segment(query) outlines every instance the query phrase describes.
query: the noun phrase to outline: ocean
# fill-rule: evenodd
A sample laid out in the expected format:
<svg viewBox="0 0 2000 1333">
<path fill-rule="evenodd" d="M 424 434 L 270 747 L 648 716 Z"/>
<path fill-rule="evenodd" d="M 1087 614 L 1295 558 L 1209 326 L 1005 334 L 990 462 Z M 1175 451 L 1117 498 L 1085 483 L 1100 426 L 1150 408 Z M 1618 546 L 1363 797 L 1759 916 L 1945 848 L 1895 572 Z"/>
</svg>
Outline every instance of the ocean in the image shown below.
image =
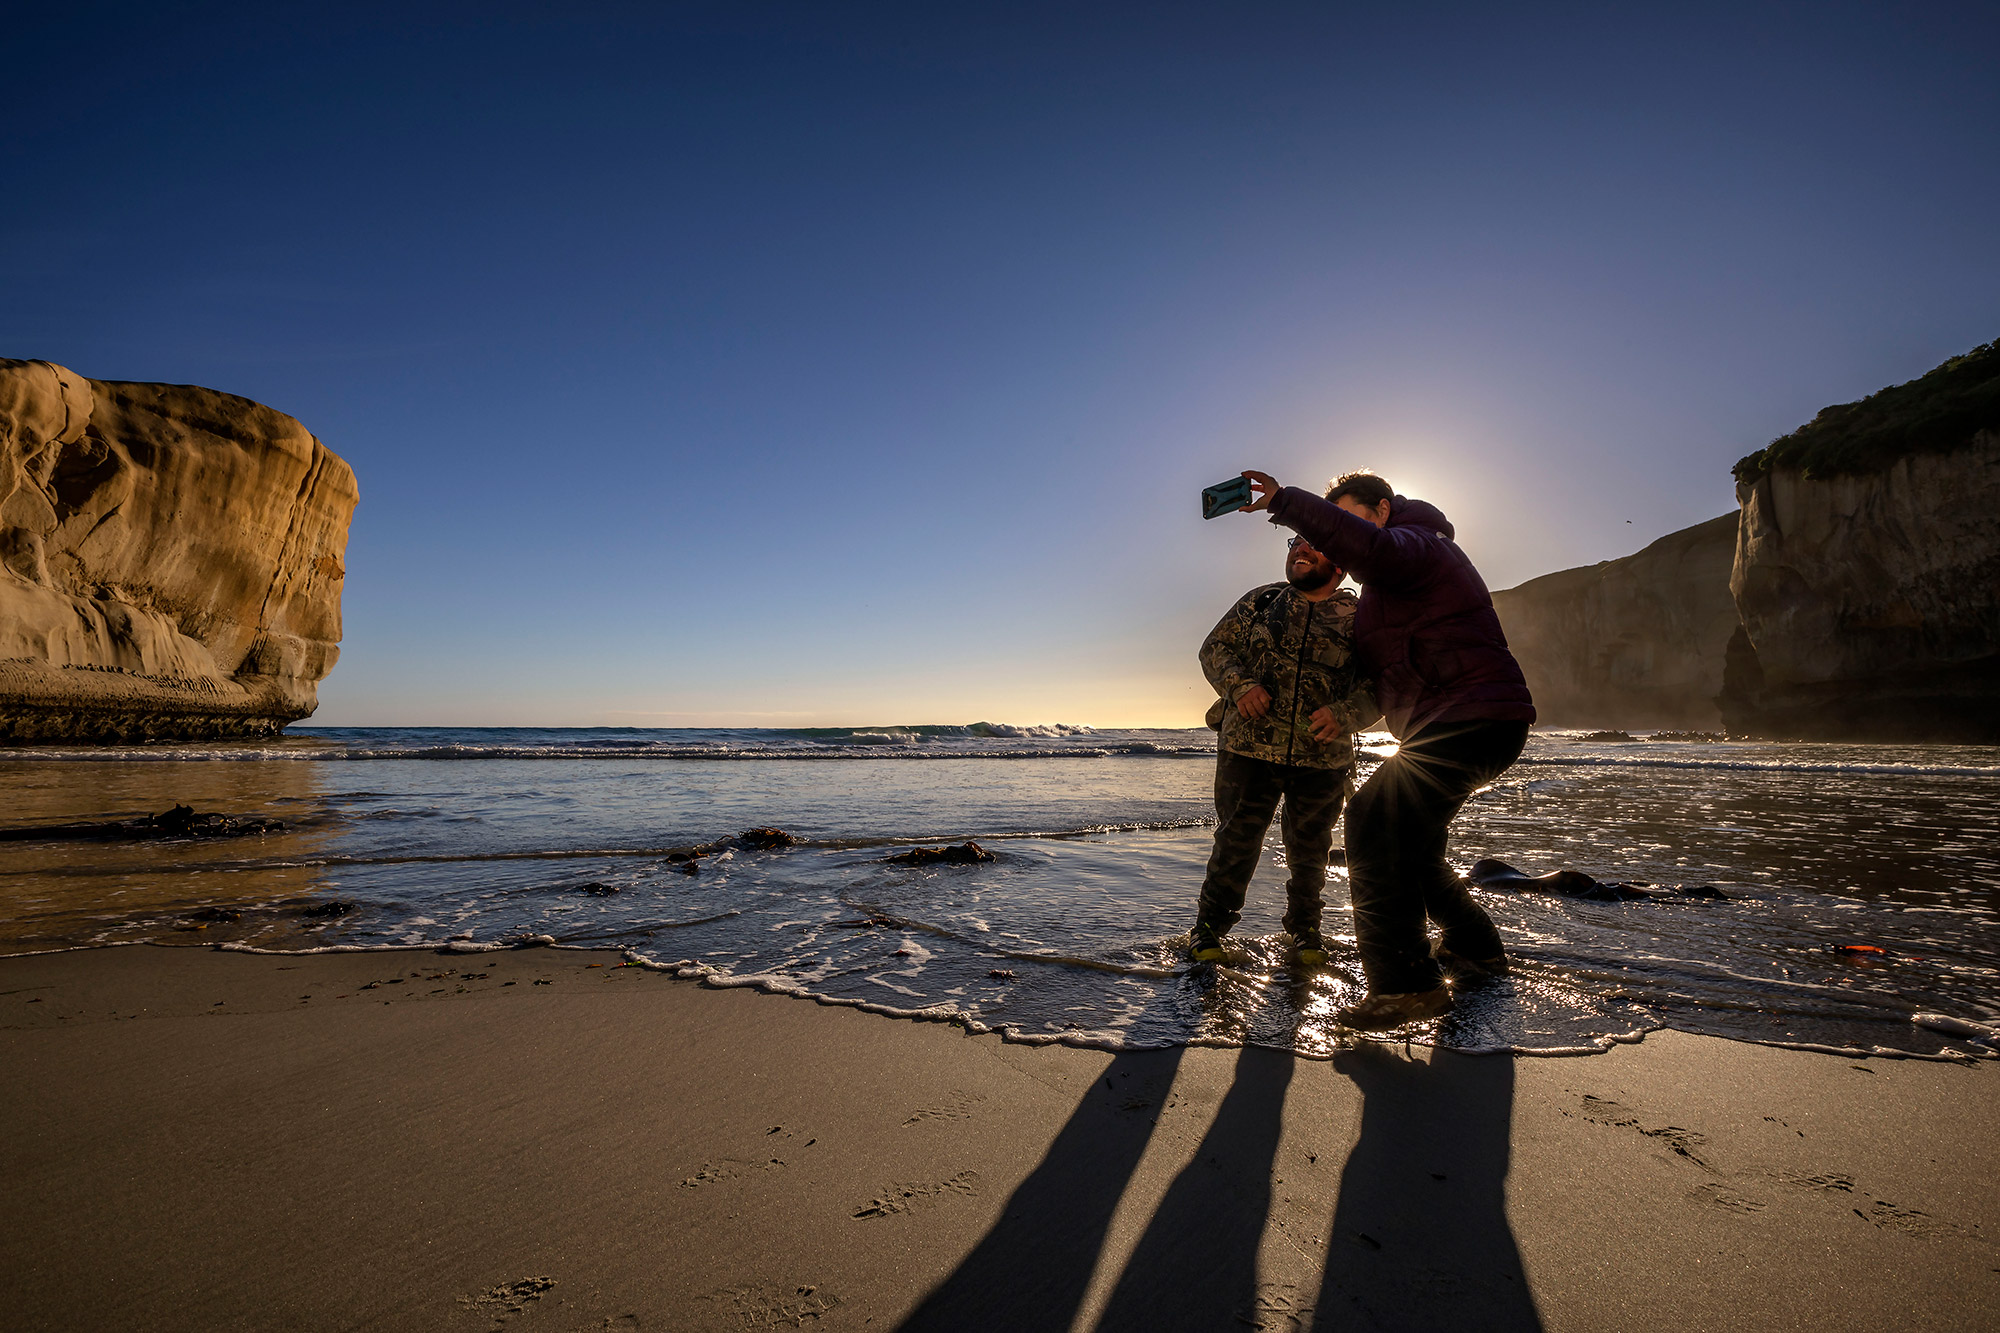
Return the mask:
<svg viewBox="0 0 2000 1333">
<path fill-rule="evenodd" d="M 1321 1057 L 1354 1040 L 1331 1016 L 1361 994 L 1342 869 L 1327 884 L 1330 968 L 1290 969 L 1280 928 L 1285 866 L 1274 828 L 1225 964 L 1191 968 L 1185 941 L 1211 836 L 1212 732 L 982 724 L 800 730 L 297 728 L 274 742 L 0 751 L 0 953 L 140 942 L 284 951 L 442 947 L 468 952 L 540 942 L 623 950 L 631 962 L 724 986 L 750 986 L 1040 1041 L 1120 1049 L 1178 1044 L 1265 1045 Z M 1470 801 L 1453 828 L 1454 863 L 1495 857 L 1533 875 L 1564 868 L 1656 889 L 1654 898 L 1595 902 L 1534 891 L 1478 891 L 1515 959 L 1512 974 L 1465 989 L 1454 1014 L 1405 1038 L 1461 1050 L 1585 1054 L 1665 1028 L 1813 1049 L 1964 1059 L 2000 1055 L 2000 758 L 1993 748 L 1588 738 L 1585 733 L 1539 730 L 1518 765 Z M 54 826 L 137 819 L 179 805 L 273 826 L 240 836 L 94 841 Z M 891 854 L 973 838 L 996 857 L 984 864 L 897 866 Z M 738 835 L 762 826 L 784 829 L 798 845 L 758 849 Z M 1394 743 L 1367 735 L 1361 777 Z"/>
</svg>

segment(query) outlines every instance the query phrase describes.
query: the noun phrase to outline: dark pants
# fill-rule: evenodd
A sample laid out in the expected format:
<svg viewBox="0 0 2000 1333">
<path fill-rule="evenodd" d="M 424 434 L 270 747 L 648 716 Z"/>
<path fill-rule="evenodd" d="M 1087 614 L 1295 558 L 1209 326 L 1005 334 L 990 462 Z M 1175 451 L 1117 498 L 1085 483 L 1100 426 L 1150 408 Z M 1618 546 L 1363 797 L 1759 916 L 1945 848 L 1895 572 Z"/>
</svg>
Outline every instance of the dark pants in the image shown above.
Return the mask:
<svg viewBox="0 0 2000 1333">
<path fill-rule="evenodd" d="M 1516 761 L 1524 746 L 1529 724 L 1522 722 L 1484 721 L 1434 725 L 1404 743 L 1355 794 L 1347 815 L 1346 845 L 1357 942 L 1371 993 L 1427 992 L 1441 984 L 1441 971 L 1430 955 L 1426 918 L 1440 926 L 1443 947 L 1473 961 L 1500 957 L 1505 952 L 1495 927 L 1445 861 L 1449 823 L 1473 791 L 1491 781 Z"/>
<path fill-rule="evenodd" d="M 1247 888 L 1260 857 L 1263 841 L 1281 797 L 1283 801 L 1281 832 L 1290 872 L 1287 884 L 1288 908 L 1283 925 L 1292 934 L 1318 929 L 1323 905 L 1323 890 L 1334 825 L 1340 814 L 1350 770 L 1281 764 L 1224 751 L 1219 751 L 1214 790 L 1219 823 L 1200 896 L 1199 918 L 1222 934 L 1239 921 Z"/>
</svg>

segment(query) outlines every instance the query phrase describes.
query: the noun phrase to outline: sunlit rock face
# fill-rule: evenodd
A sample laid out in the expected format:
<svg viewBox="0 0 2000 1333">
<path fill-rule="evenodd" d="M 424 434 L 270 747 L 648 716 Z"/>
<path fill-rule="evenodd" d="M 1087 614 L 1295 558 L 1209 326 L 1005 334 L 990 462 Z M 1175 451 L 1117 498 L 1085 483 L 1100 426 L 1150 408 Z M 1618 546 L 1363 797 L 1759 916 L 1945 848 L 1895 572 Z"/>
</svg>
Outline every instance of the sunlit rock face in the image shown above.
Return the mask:
<svg viewBox="0 0 2000 1333">
<path fill-rule="evenodd" d="M 317 685 L 337 660 L 346 532 L 358 496 L 353 472 L 293 418 L 249 400 L 194 386 L 92 381 L 52 362 L 0 360 L 0 741 L 119 741 L 265 735 L 314 712 Z"/>
<path fill-rule="evenodd" d="M 1729 589 L 1738 518 L 1734 513 L 1667 535 L 1631 556 L 1547 575 L 1492 595 L 1507 638 L 1528 679 L 1540 721 L 1547 725 L 1610 728 L 1716 728 L 1721 722 L 1715 699 L 1723 684 L 1725 650 L 1739 620 Z"/>
<path fill-rule="evenodd" d="M 1796 468 L 1779 468 L 1738 484 L 1742 518 L 1731 584 L 1743 622 L 1721 707 L 1731 732 L 1798 737 L 2000 742 L 2000 431 L 1982 430 L 1961 450 L 1901 457 L 1879 471 L 1812 479 Z"/>
</svg>

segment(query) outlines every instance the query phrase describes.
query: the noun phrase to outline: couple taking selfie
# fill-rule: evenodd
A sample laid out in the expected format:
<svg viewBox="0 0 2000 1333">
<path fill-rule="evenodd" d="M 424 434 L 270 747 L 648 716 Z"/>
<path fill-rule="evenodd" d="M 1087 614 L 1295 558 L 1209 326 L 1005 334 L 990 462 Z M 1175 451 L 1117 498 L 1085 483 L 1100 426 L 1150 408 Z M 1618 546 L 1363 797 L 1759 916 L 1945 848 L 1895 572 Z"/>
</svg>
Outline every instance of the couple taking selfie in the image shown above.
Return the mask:
<svg viewBox="0 0 2000 1333">
<path fill-rule="evenodd" d="M 1525 678 L 1509 650 L 1485 583 L 1453 539 L 1454 528 L 1433 505 L 1396 495 L 1386 480 L 1367 471 L 1343 475 L 1321 496 L 1249 470 L 1205 500 L 1205 517 L 1240 509 L 1292 529 L 1283 582 L 1254 589 L 1229 610 L 1204 642 L 1199 659 L 1219 697 L 1208 718 L 1219 733 L 1215 789 L 1218 823 L 1190 941 L 1195 962 L 1225 959 L 1222 939 L 1236 923 L 1272 817 L 1283 799 L 1281 830 L 1289 871 L 1285 924 L 1298 965 L 1325 964 L 1321 898 L 1334 828 L 1346 800 L 1345 844 L 1356 937 L 1367 987 L 1366 998 L 1337 1016 L 1350 1029 L 1385 1030 L 1445 1014 L 1453 1002 L 1448 984 L 1505 970 L 1505 950 L 1493 924 L 1445 861 L 1449 823 L 1468 797 L 1516 762 L 1536 714 Z M 1357 791 L 1352 789 L 1354 734 L 1380 715 L 1400 746 Z M 1339 586 L 1349 574 L 1362 586 L 1359 596 Z M 1441 931 L 1433 948 L 1427 923 Z"/>
</svg>

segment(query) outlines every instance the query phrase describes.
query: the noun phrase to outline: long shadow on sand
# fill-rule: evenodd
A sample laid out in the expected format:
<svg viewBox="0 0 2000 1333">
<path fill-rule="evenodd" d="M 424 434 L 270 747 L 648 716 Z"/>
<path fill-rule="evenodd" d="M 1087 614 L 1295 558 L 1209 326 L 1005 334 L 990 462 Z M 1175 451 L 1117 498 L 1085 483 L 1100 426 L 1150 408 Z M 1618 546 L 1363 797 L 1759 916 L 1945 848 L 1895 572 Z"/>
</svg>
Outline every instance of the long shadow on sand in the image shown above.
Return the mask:
<svg viewBox="0 0 2000 1333">
<path fill-rule="evenodd" d="M 901 1324 L 900 1333 L 962 1333 L 967 1330 L 1060 1330 L 1068 1328 L 1079 1309 L 1118 1204 L 1151 1137 L 1181 1061 L 1182 1047 L 1164 1050 L 1129 1052 L 1116 1056 L 1081 1101 L 1039 1165 L 1014 1192 L 995 1225 L 953 1273 Z"/>
<path fill-rule="evenodd" d="M 1239 1053 L 1233 1081 L 1195 1155 L 1170 1186 L 1113 1291 L 1097 1326 L 1098 1330 L 1227 1329 L 1249 1323 L 1258 1280 L 1257 1254 L 1271 1206 L 1273 1165 L 1283 1127 L 1283 1108 L 1297 1060 L 1288 1052 L 1246 1047 Z"/>
<path fill-rule="evenodd" d="M 1321 1330 L 1542 1329 L 1505 1210 L 1514 1074 L 1511 1058 L 1434 1053 L 1427 1062 L 1407 1058 L 1399 1048 L 1369 1043 L 1335 1057 L 1334 1069 L 1353 1080 L 1365 1096 L 1360 1134 L 1343 1171 L 1314 1327 Z"/>
</svg>

